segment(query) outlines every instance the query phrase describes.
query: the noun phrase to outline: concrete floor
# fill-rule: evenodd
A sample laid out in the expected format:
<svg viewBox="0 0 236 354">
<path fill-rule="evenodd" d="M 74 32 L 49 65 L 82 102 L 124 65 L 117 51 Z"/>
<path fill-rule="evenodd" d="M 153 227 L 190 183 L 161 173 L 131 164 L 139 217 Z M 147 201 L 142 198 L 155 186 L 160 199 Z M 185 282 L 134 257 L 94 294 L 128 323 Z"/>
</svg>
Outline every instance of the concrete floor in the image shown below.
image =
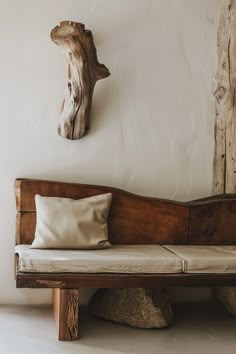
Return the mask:
<svg viewBox="0 0 236 354">
<path fill-rule="evenodd" d="M 146 330 L 134 329 L 127 326 L 104 321 L 90 316 L 85 309 L 82 308 L 80 322 L 80 340 L 76 342 L 58 342 L 56 338 L 56 330 L 51 308 L 42 307 L 0 306 L 0 354 L 16 353 L 43 354 L 61 353 L 66 354 L 74 353 L 89 354 L 107 354 L 120 353 L 151 354 L 155 353 L 166 354 L 204 354 L 209 353 L 220 354 L 224 353 L 231 354 L 236 354 L 236 319 L 227 314 L 220 305 L 202 303 L 200 304 L 182 304 L 174 307 L 175 317 L 175 323 L 171 328 L 163 330 Z"/>
</svg>

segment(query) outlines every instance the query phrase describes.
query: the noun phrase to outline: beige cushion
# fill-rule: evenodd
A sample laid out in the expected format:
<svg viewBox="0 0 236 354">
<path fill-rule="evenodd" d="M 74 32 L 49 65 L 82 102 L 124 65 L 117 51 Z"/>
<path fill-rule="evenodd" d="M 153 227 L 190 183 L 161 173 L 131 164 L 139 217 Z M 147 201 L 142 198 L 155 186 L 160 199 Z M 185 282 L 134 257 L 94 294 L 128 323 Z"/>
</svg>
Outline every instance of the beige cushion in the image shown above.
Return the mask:
<svg viewBox="0 0 236 354">
<path fill-rule="evenodd" d="M 81 249 L 92 249 L 109 247 L 108 236 L 107 219 L 112 198 L 112 194 L 108 193 L 87 198 L 76 200 L 65 198 L 35 196 L 37 218 L 35 238 L 30 248 Z"/>
<path fill-rule="evenodd" d="M 17 245 L 14 252 L 19 255 L 19 271 L 24 272 L 33 272 L 58 273 L 62 272 L 85 273 L 182 273 L 182 260 L 171 252 L 158 245 L 113 245 L 113 247 L 103 250 L 48 250 L 30 249 L 30 245 Z"/>
<path fill-rule="evenodd" d="M 164 247 L 168 250 L 172 251 L 176 255 L 182 258 L 184 263 L 184 272 L 189 273 L 236 273 L 236 246 L 209 246 L 205 245 L 201 246 L 195 245 L 165 245 Z"/>
</svg>

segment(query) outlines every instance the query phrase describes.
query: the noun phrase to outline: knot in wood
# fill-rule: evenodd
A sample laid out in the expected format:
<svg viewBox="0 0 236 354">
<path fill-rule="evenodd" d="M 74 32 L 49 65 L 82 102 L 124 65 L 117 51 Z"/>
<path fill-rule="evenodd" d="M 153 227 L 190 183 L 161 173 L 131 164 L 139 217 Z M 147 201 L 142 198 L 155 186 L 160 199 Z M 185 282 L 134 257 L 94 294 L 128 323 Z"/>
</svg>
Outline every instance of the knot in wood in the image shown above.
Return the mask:
<svg viewBox="0 0 236 354">
<path fill-rule="evenodd" d="M 214 93 L 214 95 L 218 103 L 220 102 L 225 95 L 227 91 L 227 89 L 223 86 L 218 86 L 217 90 Z"/>
</svg>

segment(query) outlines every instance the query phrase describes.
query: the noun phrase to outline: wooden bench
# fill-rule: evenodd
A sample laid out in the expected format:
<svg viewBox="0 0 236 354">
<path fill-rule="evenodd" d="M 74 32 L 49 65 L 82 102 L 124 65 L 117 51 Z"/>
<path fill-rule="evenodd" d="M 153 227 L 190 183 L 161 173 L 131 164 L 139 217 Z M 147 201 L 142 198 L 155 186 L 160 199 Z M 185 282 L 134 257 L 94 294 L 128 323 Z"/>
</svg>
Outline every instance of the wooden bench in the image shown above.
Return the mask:
<svg viewBox="0 0 236 354">
<path fill-rule="evenodd" d="M 216 245 L 236 245 L 236 195 L 221 195 L 185 203 L 153 198 L 143 197 L 110 187 L 25 179 L 17 179 L 15 183 L 16 206 L 17 210 L 16 223 L 16 245 L 29 245 L 33 242 L 36 223 L 35 195 L 66 197 L 76 199 L 88 197 L 112 191 L 113 197 L 108 223 L 109 231 L 109 239 L 112 245 L 140 245 L 141 248 L 143 244 L 160 245 L 171 245 L 203 245 L 207 246 Z M 79 292 L 80 287 L 116 288 L 121 287 L 156 287 L 185 286 L 236 286 L 236 266 L 234 272 L 234 264 L 229 272 L 222 271 L 218 272 L 210 271 L 206 273 L 199 272 L 191 273 L 182 272 L 178 273 L 145 273 L 141 272 L 128 274 L 124 273 L 90 273 L 40 272 L 20 271 L 19 266 L 19 255 L 16 251 L 15 259 L 16 263 L 16 288 L 53 288 L 53 306 L 59 334 L 59 340 L 78 340 Z"/>
</svg>

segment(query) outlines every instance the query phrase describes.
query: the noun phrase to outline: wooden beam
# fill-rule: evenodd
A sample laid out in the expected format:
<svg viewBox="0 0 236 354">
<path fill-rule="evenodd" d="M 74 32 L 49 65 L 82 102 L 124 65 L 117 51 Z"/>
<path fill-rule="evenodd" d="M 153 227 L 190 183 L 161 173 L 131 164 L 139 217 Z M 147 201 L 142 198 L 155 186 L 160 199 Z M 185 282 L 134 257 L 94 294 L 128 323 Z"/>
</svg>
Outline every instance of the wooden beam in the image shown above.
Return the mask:
<svg viewBox="0 0 236 354">
<path fill-rule="evenodd" d="M 215 150 L 214 161 L 213 184 L 213 194 L 228 193 L 236 193 L 236 105 L 236 32 L 236 0 L 222 0 L 220 3 L 220 16 L 217 41 L 218 53 L 217 88 L 214 94 L 216 101 L 215 134 Z"/>
<path fill-rule="evenodd" d="M 72 288 L 74 289 L 82 287 L 93 288 L 118 288 L 127 287 L 131 288 L 140 287 L 165 287 L 182 286 L 186 287 L 197 286 L 236 286 L 236 274 L 228 274 L 224 273 L 214 274 L 193 274 L 189 273 L 169 274 L 117 274 L 112 273 L 108 274 L 90 274 L 68 273 L 26 273 L 18 272 L 16 282 L 17 288 L 58 288 L 65 289 Z"/>
<path fill-rule="evenodd" d="M 61 341 L 70 341 L 77 340 L 79 335 L 79 289 L 63 289 L 57 288 L 53 290 L 53 302 L 54 316 L 56 321 L 58 332 L 58 339 Z"/>
<path fill-rule="evenodd" d="M 29 212 L 35 213 L 36 209 L 35 204 L 35 195 L 39 194 L 43 196 L 55 196 L 75 199 L 79 199 L 109 192 L 112 193 L 112 204 L 110 209 L 108 221 L 109 235 L 109 239 L 112 244 L 145 244 L 160 243 L 185 244 L 188 239 L 189 209 L 186 203 L 182 203 L 158 198 L 143 197 L 114 188 L 90 185 L 76 184 L 38 180 L 17 180 L 15 186 L 17 208 L 20 212 L 17 217 L 17 243 L 23 244 L 28 243 L 32 243 L 35 231 L 36 215 Z"/>
<path fill-rule="evenodd" d="M 31 244 L 34 239 L 36 223 L 35 194 L 47 196 L 55 196 L 78 199 L 109 192 L 113 194 L 111 207 L 108 220 L 109 234 L 109 241 L 113 244 L 204 244 L 212 245 L 221 244 L 236 244 L 235 232 L 236 226 L 235 209 L 236 211 L 236 194 L 218 195 L 190 202 L 179 202 L 157 198 L 152 198 L 144 197 L 129 193 L 115 188 L 98 186 L 66 183 L 35 180 L 16 180 L 16 192 L 17 208 L 21 210 L 17 213 L 16 232 L 16 244 Z"/>
</svg>

